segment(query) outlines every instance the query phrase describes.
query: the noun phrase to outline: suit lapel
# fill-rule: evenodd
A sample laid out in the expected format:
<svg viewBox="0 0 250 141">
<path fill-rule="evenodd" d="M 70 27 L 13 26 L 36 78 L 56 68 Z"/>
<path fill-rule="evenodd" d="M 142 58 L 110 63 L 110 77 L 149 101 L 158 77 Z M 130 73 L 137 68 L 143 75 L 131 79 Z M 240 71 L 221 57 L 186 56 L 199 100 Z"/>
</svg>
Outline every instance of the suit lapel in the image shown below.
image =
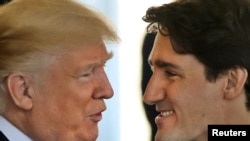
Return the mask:
<svg viewBox="0 0 250 141">
<path fill-rule="evenodd" d="M 9 141 L 1 131 L 0 132 L 0 141 Z"/>
</svg>

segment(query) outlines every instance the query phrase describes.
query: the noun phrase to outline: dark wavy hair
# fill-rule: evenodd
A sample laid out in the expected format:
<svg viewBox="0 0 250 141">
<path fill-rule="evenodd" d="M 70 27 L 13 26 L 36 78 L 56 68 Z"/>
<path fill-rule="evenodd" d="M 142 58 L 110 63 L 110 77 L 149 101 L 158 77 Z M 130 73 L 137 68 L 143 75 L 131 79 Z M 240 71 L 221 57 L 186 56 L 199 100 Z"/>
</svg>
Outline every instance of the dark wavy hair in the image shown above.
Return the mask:
<svg viewBox="0 0 250 141">
<path fill-rule="evenodd" d="M 156 7 L 152 7 L 147 10 L 146 14 L 143 18 L 144 21 L 149 23 L 147 29 L 149 31 L 157 29 L 163 36 L 169 36 L 173 47 L 176 52 L 180 54 L 193 54 L 199 61 L 205 65 L 207 81 L 216 81 L 218 76 L 229 69 L 238 67 L 247 69 L 248 74 L 250 70 L 250 4 L 249 0 L 178 0 L 178 1 Z M 246 91 L 248 109 L 250 110 L 250 76 L 248 75 L 248 77 L 244 87 Z"/>
</svg>

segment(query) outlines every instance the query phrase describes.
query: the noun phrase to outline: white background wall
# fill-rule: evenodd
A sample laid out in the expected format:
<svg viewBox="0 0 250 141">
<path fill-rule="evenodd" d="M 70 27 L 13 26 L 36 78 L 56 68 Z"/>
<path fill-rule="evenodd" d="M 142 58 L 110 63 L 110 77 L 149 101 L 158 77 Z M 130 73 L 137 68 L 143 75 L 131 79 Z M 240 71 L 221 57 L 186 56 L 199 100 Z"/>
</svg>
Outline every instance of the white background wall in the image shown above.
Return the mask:
<svg viewBox="0 0 250 141">
<path fill-rule="evenodd" d="M 110 81 L 113 86 L 115 94 L 113 98 L 106 101 L 108 109 L 103 113 L 103 119 L 100 124 L 100 131 L 98 141 L 149 141 L 150 135 L 149 125 L 146 119 L 142 104 L 142 95 L 140 83 L 141 79 L 141 52 L 142 40 L 145 33 L 145 29 L 147 25 L 142 19 L 148 7 L 157 5 L 169 2 L 171 0 L 78 0 L 81 2 L 90 5 L 105 14 L 111 21 L 114 25 L 121 39 L 120 44 L 106 45 L 113 51 L 115 56 L 108 63 L 106 69 Z"/>
</svg>

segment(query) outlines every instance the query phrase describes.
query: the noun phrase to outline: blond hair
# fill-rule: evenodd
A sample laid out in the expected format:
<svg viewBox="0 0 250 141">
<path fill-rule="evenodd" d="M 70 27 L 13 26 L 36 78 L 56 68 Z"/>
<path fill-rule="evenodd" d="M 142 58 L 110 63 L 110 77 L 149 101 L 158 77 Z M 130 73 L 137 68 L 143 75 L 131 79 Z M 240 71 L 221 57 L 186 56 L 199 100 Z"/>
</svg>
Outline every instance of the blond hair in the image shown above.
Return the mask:
<svg viewBox="0 0 250 141">
<path fill-rule="evenodd" d="M 0 114 L 3 112 L 7 102 L 7 95 L 4 89 L 4 82 L 6 77 L 11 73 L 17 71 L 27 71 L 39 67 L 41 61 L 45 59 L 44 54 L 58 51 L 69 48 L 77 44 L 88 44 L 103 40 L 118 41 L 118 37 L 111 25 L 102 14 L 72 0 L 14 0 L 0 8 L 0 82 L 1 87 L 0 92 Z"/>
</svg>

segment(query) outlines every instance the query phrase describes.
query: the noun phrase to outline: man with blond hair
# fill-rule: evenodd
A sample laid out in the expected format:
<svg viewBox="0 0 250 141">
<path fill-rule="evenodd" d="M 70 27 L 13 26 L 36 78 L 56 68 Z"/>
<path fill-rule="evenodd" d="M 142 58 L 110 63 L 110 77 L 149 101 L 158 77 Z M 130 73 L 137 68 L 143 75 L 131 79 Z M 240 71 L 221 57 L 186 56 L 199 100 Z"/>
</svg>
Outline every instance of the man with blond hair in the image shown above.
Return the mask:
<svg viewBox="0 0 250 141">
<path fill-rule="evenodd" d="M 102 113 L 106 108 L 104 100 L 113 97 L 113 91 L 105 72 L 104 67 L 105 63 L 112 57 L 112 53 L 107 51 L 104 41 L 118 41 L 118 37 L 114 30 L 103 16 L 103 15 L 83 5 L 71 0 L 14 0 L 0 7 L 0 88 L 0 140 L 21 141 L 27 141 L 31 140 L 40 141 L 95 141 L 98 136 L 98 123 L 102 118 Z"/>
</svg>

